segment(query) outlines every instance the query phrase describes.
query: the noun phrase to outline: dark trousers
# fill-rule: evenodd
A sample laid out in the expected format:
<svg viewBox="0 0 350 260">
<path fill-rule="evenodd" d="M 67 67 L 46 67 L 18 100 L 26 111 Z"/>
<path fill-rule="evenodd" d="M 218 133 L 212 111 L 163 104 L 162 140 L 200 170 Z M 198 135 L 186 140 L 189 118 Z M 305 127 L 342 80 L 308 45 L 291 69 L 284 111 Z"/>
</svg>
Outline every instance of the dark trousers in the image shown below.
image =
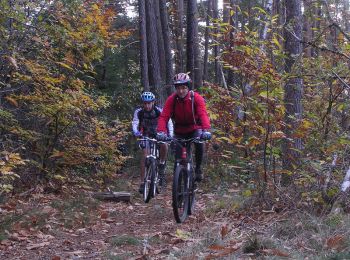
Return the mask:
<svg viewBox="0 0 350 260">
<path fill-rule="evenodd" d="M 195 157 L 196 169 L 201 167 L 204 155 L 204 143 L 194 143 L 195 149 Z M 175 134 L 175 138 L 179 138 L 186 139 L 196 137 L 200 137 L 202 132 L 201 130 L 196 130 L 196 131 L 186 134 Z M 175 157 L 176 161 L 177 159 L 181 158 L 182 151 L 182 147 L 178 144 L 176 144 L 175 149 Z"/>
</svg>

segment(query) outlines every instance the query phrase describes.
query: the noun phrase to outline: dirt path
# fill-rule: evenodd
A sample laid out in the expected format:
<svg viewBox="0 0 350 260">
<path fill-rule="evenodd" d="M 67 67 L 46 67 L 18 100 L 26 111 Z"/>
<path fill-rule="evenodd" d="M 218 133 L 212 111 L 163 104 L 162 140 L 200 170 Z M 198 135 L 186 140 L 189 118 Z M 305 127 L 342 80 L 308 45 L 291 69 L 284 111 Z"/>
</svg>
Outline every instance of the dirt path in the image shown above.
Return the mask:
<svg viewBox="0 0 350 260">
<path fill-rule="evenodd" d="M 23 216 L 17 224 L 13 223 L 12 231 L 7 231 L 8 238 L 0 243 L 0 259 L 129 259 L 164 259 L 172 256 L 176 258 L 191 257 L 198 257 L 205 252 L 192 251 L 191 248 L 199 241 L 204 229 L 208 231 L 208 225 L 213 230 L 215 225 L 219 228 L 221 224 L 210 221 L 206 216 L 206 203 L 211 195 L 205 194 L 199 194 L 194 216 L 190 216 L 184 224 L 177 224 L 174 219 L 171 204 L 171 189 L 169 184 L 164 192 L 146 204 L 142 201 L 141 196 L 137 192 L 137 181 L 132 180 L 133 196 L 131 204 L 107 202 L 100 203 L 94 210 L 89 211 L 91 221 L 84 223 L 84 207 L 89 207 L 82 203 L 74 207 L 70 214 L 63 215 L 51 205 L 64 202 L 63 198 L 52 196 L 43 196 L 30 201 L 27 206 L 33 205 L 40 214 L 29 214 L 27 218 Z M 74 223 L 69 226 L 69 218 L 74 219 Z M 27 227 L 23 223 L 31 222 Z M 216 229 L 215 237 L 220 232 Z M 17 204 L 15 211 L 20 210 Z M 6 209 L 0 213 L 5 214 Z M 37 223 L 43 221 L 41 225 Z"/>
</svg>

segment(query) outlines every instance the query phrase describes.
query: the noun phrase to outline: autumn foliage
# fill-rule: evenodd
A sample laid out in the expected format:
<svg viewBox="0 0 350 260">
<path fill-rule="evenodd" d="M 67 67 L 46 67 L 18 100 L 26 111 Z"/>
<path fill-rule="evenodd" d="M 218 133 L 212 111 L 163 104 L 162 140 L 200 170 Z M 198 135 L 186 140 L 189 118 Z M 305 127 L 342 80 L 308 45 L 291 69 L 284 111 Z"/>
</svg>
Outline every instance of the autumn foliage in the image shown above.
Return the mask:
<svg viewBox="0 0 350 260">
<path fill-rule="evenodd" d="M 118 170 L 125 160 L 117 148 L 124 138 L 124 125 L 121 123 L 114 127 L 99 119 L 99 112 L 110 105 L 108 98 L 96 92 L 94 63 L 102 57 L 105 48 L 117 46 L 117 40 L 128 35 L 128 31 L 115 31 L 112 26 L 116 10 L 106 7 L 99 1 L 77 1 L 69 2 L 63 1 L 16 3 L 10 5 L 8 1 L 0 1 L 0 30 L 2 36 L 0 42 L 0 97 L 1 165 L 0 192 L 11 189 L 16 176 L 19 184 L 32 184 L 46 180 L 67 181 L 79 176 L 85 178 L 107 176 Z"/>
</svg>

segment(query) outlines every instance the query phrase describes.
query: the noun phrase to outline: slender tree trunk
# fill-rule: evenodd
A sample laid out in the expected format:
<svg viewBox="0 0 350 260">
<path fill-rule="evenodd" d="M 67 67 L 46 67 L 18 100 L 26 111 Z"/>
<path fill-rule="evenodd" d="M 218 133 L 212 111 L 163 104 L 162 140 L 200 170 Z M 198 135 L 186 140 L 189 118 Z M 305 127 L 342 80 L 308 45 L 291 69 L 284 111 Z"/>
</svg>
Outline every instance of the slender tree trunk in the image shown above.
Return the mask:
<svg viewBox="0 0 350 260">
<path fill-rule="evenodd" d="M 183 27 L 184 7 L 184 0 L 176 0 L 176 4 L 177 10 L 176 14 L 175 31 L 176 43 L 177 49 L 175 55 L 175 69 L 176 73 L 184 72 L 185 71 L 184 60 L 184 46 L 183 31 Z"/>
<path fill-rule="evenodd" d="M 263 27 L 261 31 L 260 37 L 262 40 L 266 40 L 267 38 L 267 33 L 269 25 L 271 25 L 271 23 L 266 20 Z M 272 10 L 273 0 L 267 0 L 265 5 L 264 9 L 269 16 L 271 16 Z"/>
<path fill-rule="evenodd" d="M 231 16 L 231 13 L 230 16 L 230 20 L 229 22 L 231 26 L 230 38 L 230 49 L 234 48 L 233 44 L 235 32 L 236 29 L 237 31 L 238 23 L 238 15 L 237 0 L 231 0 L 230 3 L 230 10 L 234 11 Z M 234 80 L 235 82 L 233 70 L 232 72 L 231 68 L 228 72 L 227 84 L 229 87 L 234 85 Z"/>
<path fill-rule="evenodd" d="M 154 10 L 156 18 L 157 30 L 157 36 L 158 48 L 159 58 L 160 68 L 161 82 L 163 83 L 165 82 L 166 74 L 166 66 L 165 55 L 164 42 L 162 30 L 162 26 L 160 14 L 160 0 L 154 0 Z"/>
<path fill-rule="evenodd" d="M 146 15 L 145 4 L 145 0 L 139 0 L 139 24 L 140 50 L 140 62 L 141 78 L 141 82 L 142 86 L 145 91 L 149 91 L 149 87 L 148 68 L 147 47 L 146 23 Z"/>
<path fill-rule="evenodd" d="M 200 87 L 202 84 L 202 80 L 200 64 L 199 60 L 198 27 L 198 21 L 197 0 L 188 0 L 187 15 L 187 71 L 191 72 L 191 76 L 193 80 L 193 85 L 195 89 Z"/>
<path fill-rule="evenodd" d="M 205 43 L 203 68 L 203 81 L 207 80 L 208 78 L 208 59 L 209 41 L 209 36 L 210 30 L 209 25 L 210 27 L 210 21 L 212 6 L 212 0 L 207 0 L 207 12 L 206 19 L 205 38 Z"/>
<path fill-rule="evenodd" d="M 218 7 L 218 0 L 213 0 L 213 17 L 215 21 L 214 38 L 213 36 L 214 44 L 215 44 L 213 48 L 214 60 L 215 79 L 216 84 L 220 84 L 220 78 L 219 59 L 219 48 L 218 39 L 217 35 L 219 31 L 219 25 L 218 20 L 219 16 Z"/>
<path fill-rule="evenodd" d="M 230 8 L 229 10 L 230 4 L 230 0 L 223 0 L 223 22 L 225 23 L 229 23 L 230 15 Z"/>
<path fill-rule="evenodd" d="M 303 0 L 304 12 L 303 21 L 304 21 L 303 25 L 303 29 L 305 42 L 313 41 L 312 40 L 312 23 L 314 20 L 313 14 L 313 10 L 314 8 L 312 4 L 312 0 Z M 311 57 L 312 55 L 312 50 L 311 46 L 305 46 L 305 56 L 307 57 Z"/>
<path fill-rule="evenodd" d="M 166 71 L 166 84 L 168 85 L 167 90 L 167 95 L 169 95 L 173 92 L 173 88 L 171 87 L 173 80 L 173 66 L 171 50 L 170 34 L 169 29 L 168 18 L 168 14 L 166 4 L 166 0 L 160 0 L 160 14 L 162 25 L 162 29 L 164 44 L 165 53 Z"/>
<path fill-rule="evenodd" d="M 345 32 L 349 33 L 350 31 L 350 23 L 349 18 L 350 20 L 349 9 L 349 0 L 343 0 L 343 14 L 344 24 Z"/>
<path fill-rule="evenodd" d="M 321 5 L 319 4 L 315 6 L 315 11 L 314 18 L 315 16 L 314 23 L 314 28 L 312 36 L 313 39 L 318 36 L 321 32 L 321 26 L 322 12 Z M 318 55 L 318 49 L 316 48 L 312 48 L 312 57 L 317 57 Z"/>
<path fill-rule="evenodd" d="M 300 138 L 293 136 L 302 118 L 302 79 L 298 77 L 298 64 L 296 64 L 296 59 L 302 54 L 302 46 L 300 42 L 302 38 L 302 24 L 301 5 L 300 0 L 290 0 L 285 2 L 286 8 L 286 24 L 284 29 L 285 49 L 287 57 L 285 60 L 285 72 L 292 74 L 287 81 L 285 87 L 284 101 L 285 105 L 285 125 L 286 123 L 285 132 L 286 136 L 282 154 L 283 168 L 290 171 L 300 164 L 302 145 L 302 141 Z M 285 174 L 282 177 L 282 184 L 287 185 L 291 183 L 292 179 L 291 175 Z"/>
<path fill-rule="evenodd" d="M 157 31 L 157 24 L 154 9 L 154 0 L 148 0 L 146 1 L 147 27 L 147 44 L 148 50 L 149 72 L 149 76 L 150 80 L 151 90 L 159 94 L 160 92 L 161 81 L 160 70 L 158 46 Z"/>
</svg>

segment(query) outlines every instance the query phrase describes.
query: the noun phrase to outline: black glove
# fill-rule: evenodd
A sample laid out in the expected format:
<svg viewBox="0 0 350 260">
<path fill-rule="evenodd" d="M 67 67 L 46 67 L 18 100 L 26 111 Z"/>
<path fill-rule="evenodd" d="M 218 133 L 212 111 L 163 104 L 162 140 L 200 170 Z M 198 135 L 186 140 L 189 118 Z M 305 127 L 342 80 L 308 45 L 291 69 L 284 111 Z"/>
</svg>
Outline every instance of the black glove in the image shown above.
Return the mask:
<svg viewBox="0 0 350 260">
<path fill-rule="evenodd" d="M 158 132 L 156 136 L 156 139 L 159 141 L 167 141 L 168 138 L 166 134 L 162 132 Z"/>
<path fill-rule="evenodd" d="M 201 138 L 203 140 L 210 140 L 212 136 L 210 132 L 206 131 L 204 131 L 203 133 L 202 131 Z"/>
</svg>

